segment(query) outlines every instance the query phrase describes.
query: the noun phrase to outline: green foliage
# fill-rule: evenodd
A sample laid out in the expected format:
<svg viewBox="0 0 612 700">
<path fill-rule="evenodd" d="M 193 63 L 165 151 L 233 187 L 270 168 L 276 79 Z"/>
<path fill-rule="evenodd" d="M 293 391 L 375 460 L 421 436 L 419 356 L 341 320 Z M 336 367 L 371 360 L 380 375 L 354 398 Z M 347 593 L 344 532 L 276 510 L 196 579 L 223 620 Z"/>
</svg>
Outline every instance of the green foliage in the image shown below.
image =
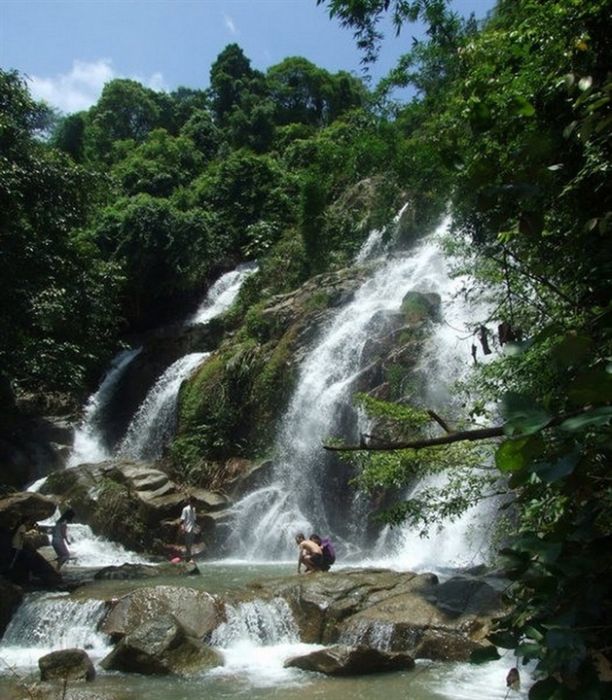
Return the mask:
<svg viewBox="0 0 612 700">
<path fill-rule="evenodd" d="M 31 99 L 24 84 L 17 74 L 0 71 L 0 146 L 0 293 L 2 300 L 0 362 L 7 376 L 29 389 L 79 390 L 107 356 L 114 343 L 118 320 L 116 316 L 119 275 L 117 266 L 102 259 L 99 250 L 78 232 L 87 222 L 96 199 L 97 181 L 65 155 L 41 143 L 36 137 L 46 111 Z"/>
<path fill-rule="evenodd" d="M 224 250 L 236 256 L 243 256 L 246 249 L 251 250 L 254 230 L 260 235 L 266 233 L 268 238 L 260 238 L 257 243 L 259 250 L 273 244 L 280 228 L 279 222 L 290 223 L 294 209 L 290 196 L 292 179 L 284 173 L 273 159 L 268 156 L 258 156 L 246 150 L 241 150 L 232 153 L 228 158 L 210 168 L 194 182 L 192 197 L 194 205 L 214 211 L 216 219 L 216 236 L 224 242 Z M 258 229 L 248 228 L 257 225 Z"/>
<path fill-rule="evenodd" d="M 155 198 L 147 194 L 140 194 L 132 198 L 121 200 L 112 208 L 108 208 L 100 213 L 100 220 L 95 229 L 95 239 L 105 255 L 121 264 L 126 280 L 123 290 L 125 296 L 124 315 L 134 323 L 141 323 L 162 302 L 181 292 L 194 288 L 206 274 L 212 261 L 218 258 L 219 250 L 214 235 L 215 218 L 204 211 L 194 209 L 186 211 L 179 210 L 167 199 Z"/>
<path fill-rule="evenodd" d="M 414 85 L 419 98 L 398 113 L 397 125 L 406 137 L 400 147 L 401 177 L 407 179 L 414 164 L 422 171 L 428 184 L 418 191 L 423 198 L 437 189 L 435 178 L 440 172 L 448 186 L 455 226 L 452 248 L 463 258 L 462 271 L 477 277 L 472 294 L 482 285 L 494 290 L 495 321 L 504 322 L 514 336 L 503 357 L 480 367 L 468 390 L 478 395 L 472 415 L 486 416 L 485 402 L 501 401 L 507 439 L 498 447 L 494 461 L 514 500 L 519 533 L 505 553 L 516 583 L 510 595 L 515 607 L 492 640 L 514 649 L 526 661 L 535 659 L 540 679 L 529 692 L 532 698 L 603 697 L 609 689 L 596 672 L 595 657 L 609 653 L 610 605 L 609 587 L 612 496 L 609 484 L 611 378 L 607 364 L 610 353 L 609 314 L 610 247 L 605 244 L 612 208 L 609 178 L 611 147 L 609 3 L 602 0 L 501 0 L 480 32 L 472 22 L 462 23 L 448 11 L 443 1 L 423 2 L 328 0 L 329 12 L 354 31 L 367 60 L 374 58 L 380 38 L 378 21 L 388 9 L 397 27 L 416 18 L 426 20 L 428 40 L 416 43 L 380 88 L 379 98 L 395 85 Z M 381 455 L 380 478 L 396 474 L 398 486 L 411 476 L 410 467 L 395 467 L 407 458 L 395 461 Z M 416 505 L 400 504 L 391 515 L 394 521 L 423 514 Z M 466 485 L 456 483 L 456 497 L 466 494 Z"/>
<path fill-rule="evenodd" d="M 154 128 L 161 125 L 161 114 L 156 93 L 133 80 L 125 79 L 115 79 L 105 85 L 99 100 L 89 111 L 88 116 L 89 123 L 85 147 L 93 160 L 110 161 L 113 143 L 120 140 L 132 140 L 138 143 L 142 142 Z"/>
<path fill-rule="evenodd" d="M 193 142 L 185 137 L 171 137 L 165 129 L 156 129 L 150 133 L 146 140 L 139 146 L 133 149 L 114 167 L 113 172 L 119 181 L 124 192 L 129 195 L 144 193 L 159 197 L 169 197 L 177 187 L 188 185 L 201 167 L 202 159 L 193 147 Z"/>
</svg>

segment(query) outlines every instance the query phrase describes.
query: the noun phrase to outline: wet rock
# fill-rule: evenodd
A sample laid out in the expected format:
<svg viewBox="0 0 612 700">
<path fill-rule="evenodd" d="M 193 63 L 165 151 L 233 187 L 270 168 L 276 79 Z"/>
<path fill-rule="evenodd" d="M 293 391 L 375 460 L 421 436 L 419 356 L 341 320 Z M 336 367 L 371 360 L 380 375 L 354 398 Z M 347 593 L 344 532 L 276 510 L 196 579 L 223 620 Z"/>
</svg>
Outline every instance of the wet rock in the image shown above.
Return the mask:
<svg viewBox="0 0 612 700">
<path fill-rule="evenodd" d="M 23 599 L 23 590 L 18 586 L 0 576 L 0 638 L 2 637 L 14 613 L 19 606 Z"/>
<path fill-rule="evenodd" d="M 30 522 L 34 522 L 48 518 L 55 512 L 56 508 L 55 502 L 48 498 L 38 493 L 28 492 L 19 492 L 0 498 L 0 527 L 11 528 L 21 519 L 25 519 Z"/>
<path fill-rule="evenodd" d="M 132 564 L 126 563 L 122 565 L 109 566 L 102 569 L 95 573 L 94 580 L 133 580 L 150 578 L 162 576 L 181 576 L 199 574 L 200 572 L 196 564 L 192 562 L 179 562 L 175 564 L 167 563 L 150 565 L 144 564 Z"/>
<path fill-rule="evenodd" d="M 433 293 L 425 294 L 415 291 L 410 291 L 403 297 L 401 310 L 408 322 L 412 324 L 419 323 L 429 319 L 438 319 L 441 300 L 440 295 Z"/>
<path fill-rule="evenodd" d="M 115 649 L 101 661 L 101 665 L 104 669 L 158 675 L 189 673 L 214 667 L 222 664 L 222 657 L 215 651 L 188 634 L 172 615 L 163 614 L 140 625 L 121 640 Z"/>
<path fill-rule="evenodd" d="M 502 609 L 501 593 L 492 586 L 488 581 L 470 576 L 456 576 L 439 585 L 433 590 L 428 598 L 434 605 L 451 617 L 458 617 L 465 614 L 498 614 Z"/>
<path fill-rule="evenodd" d="M 52 652 L 38 659 L 38 663 L 42 681 L 54 680 L 87 681 L 93 681 L 95 677 L 95 670 L 92 662 L 88 655 L 84 650 L 73 648 Z"/>
<path fill-rule="evenodd" d="M 313 671 L 334 676 L 353 676 L 392 671 L 407 670 L 414 668 L 414 659 L 406 653 L 396 652 L 388 652 L 366 647 L 351 647 L 336 645 L 306 655 L 290 659 L 285 663 L 285 667 L 294 667 L 309 671 Z"/>
<path fill-rule="evenodd" d="M 117 639 L 129 634 L 138 627 L 141 623 L 155 619 L 160 616 L 169 614 L 191 635 L 200 639 L 210 634 L 221 621 L 221 611 L 219 602 L 207 592 L 186 587 L 156 586 L 149 588 L 140 588 L 119 599 L 108 614 L 102 626 L 102 631 Z"/>
<path fill-rule="evenodd" d="M 371 569 L 353 570 L 316 574 L 264 582 L 256 589 L 259 597 L 283 597 L 291 607 L 303 641 L 324 644 L 338 643 L 352 647 L 366 647 L 392 652 L 405 651 L 415 658 L 426 658 L 444 660 L 467 660 L 473 649 L 482 645 L 490 624 L 491 617 L 501 613 L 501 607 L 492 605 L 489 597 L 483 594 L 464 600 L 464 608 L 459 613 L 443 609 L 439 603 L 448 598 L 444 590 L 438 600 L 436 591 L 442 586 L 435 575 Z"/>
</svg>

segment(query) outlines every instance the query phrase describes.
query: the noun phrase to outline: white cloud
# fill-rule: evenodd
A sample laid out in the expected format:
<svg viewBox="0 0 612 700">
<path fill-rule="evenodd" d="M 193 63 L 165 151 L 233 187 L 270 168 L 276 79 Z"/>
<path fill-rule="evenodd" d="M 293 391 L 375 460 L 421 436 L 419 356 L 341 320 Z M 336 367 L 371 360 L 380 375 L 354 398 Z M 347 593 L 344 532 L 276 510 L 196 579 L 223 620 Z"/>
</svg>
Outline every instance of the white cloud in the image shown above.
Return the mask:
<svg viewBox="0 0 612 700">
<path fill-rule="evenodd" d="M 232 17 L 226 14 L 224 16 L 224 22 L 226 27 L 232 35 L 236 35 L 239 34 Z"/>
<path fill-rule="evenodd" d="M 75 60 L 70 71 L 50 78 L 46 78 L 34 75 L 29 77 L 28 81 L 32 95 L 37 99 L 42 100 L 65 113 L 71 113 L 89 108 L 97 101 L 105 84 L 111 80 L 122 77 L 130 77 L 158 92 L 167 89 L 162 75 L 159 71 L 146 78 L 135 76 L 124 76 L 116 72 L 110 59 L 100 59 L 93 62 Z"/>
</svg>

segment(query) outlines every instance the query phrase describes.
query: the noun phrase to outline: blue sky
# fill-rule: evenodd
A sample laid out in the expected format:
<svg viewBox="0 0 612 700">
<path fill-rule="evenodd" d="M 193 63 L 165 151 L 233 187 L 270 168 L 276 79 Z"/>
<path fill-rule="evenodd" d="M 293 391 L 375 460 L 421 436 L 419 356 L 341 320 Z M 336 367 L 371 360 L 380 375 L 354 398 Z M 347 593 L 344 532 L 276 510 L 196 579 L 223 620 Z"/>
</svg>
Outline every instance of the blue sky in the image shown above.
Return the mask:
<svg viewBox="0 0 612 700">
<path fill-rule="evenodd" d="M 181 85 L 199 88 L 207 87 L 210 65 L 228 43 L 238 42 L 256 69 L 264 70 L 288 56 L 302 56 L 330 71 L 345 70 L 361 73 L 360 58 L 350 30 L 341 28 L 337 20 L 330 20 L 324 6 L 316 6 L 316 0 L 0 0 L 0 66 L 5 69 L 16 69 L 27 75 L 33 94 L 65 112 L 87 108 L 96 101 L 104 84 L 115 77 L 131 77 L 157 90 L 171 90 Z M 397 39 L 389 23 L 379 63 L 371 70 L 374 81 L 381 77 L 393 66 L 395 59 L 409 48 L 412 36 L 420 34 L 420 27 L 406 27 Z M 458 12 L 484 17 L 495 0 L 454 0 L 453 6 Z"/>
</svg>

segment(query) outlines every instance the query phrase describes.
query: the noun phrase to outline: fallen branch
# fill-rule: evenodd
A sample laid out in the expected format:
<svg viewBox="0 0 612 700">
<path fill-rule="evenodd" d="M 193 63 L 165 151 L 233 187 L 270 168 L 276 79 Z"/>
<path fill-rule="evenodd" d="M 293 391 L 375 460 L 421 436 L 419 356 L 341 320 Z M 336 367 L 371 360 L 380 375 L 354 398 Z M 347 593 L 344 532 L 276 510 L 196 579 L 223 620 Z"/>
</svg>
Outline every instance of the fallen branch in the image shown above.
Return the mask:
<svg viewBox="0 0 612 700">
<path fill-rule="evenodd" d="M 450 434 L 453 432 L 450 428 L 448 424 L 433 410 L 429 409 L 427 413 L 431 418 L 441 426 L 446 433 Z"/>
<path fill-rule="evenodd" d="M 405 442 L 389 443 L 385 443 L 379 442 L 375 445 L 349 445 L 343 446 L 323 445 L 324 449 L 331 451 L 386 451 L 406 449 L 419 449 L 449 444 L 460 441 L 468 441 L 481 440 L 493 437 L 499 437 L 504 435 L 504 426 L 493 427 L 475 430 L 461 431 L 434 438 L 423 439 Z"/>
<path fill-rule="evenodd" d="M 420 449 L 445 445 L 463 441 L 476 441 L 505 436 L 506 425 L 501 425 L 488 428 L 460 431 L 434 438 L 420 439 L 404 442 L 387 443 L 379 442 L 375 445 L 362 444 L 341 446 L 323 445 L 323 448 L 329 451 L 390 451 L 408 449 Z M 579 415 L 592 408 L 592 406 L 587 406 L 580 410 L 553 418 L 541 428 L 545 429 L 556 426 L 568 419 Z"/>
</svg>

